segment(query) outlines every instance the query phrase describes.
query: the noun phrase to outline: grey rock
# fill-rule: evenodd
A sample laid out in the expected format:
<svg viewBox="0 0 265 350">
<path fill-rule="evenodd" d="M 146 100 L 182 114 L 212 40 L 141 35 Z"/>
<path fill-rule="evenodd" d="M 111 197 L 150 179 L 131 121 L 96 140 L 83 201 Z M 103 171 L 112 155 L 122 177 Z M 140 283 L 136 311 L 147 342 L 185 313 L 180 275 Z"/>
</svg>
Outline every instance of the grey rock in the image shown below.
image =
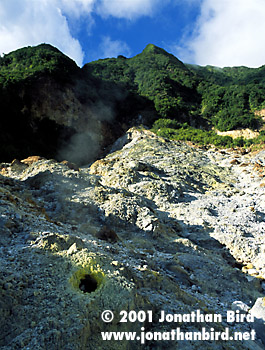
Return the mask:
<svg viewBox="0 0 265 350">
<path fill-rule="evenodd" d="M 258 337 L 259 337 L 264 345 L 265 347 L 265 300 L 264 296 L 262 299 L 261 297 L 257 299 L 254 305 L 251 309 L 250 312 L 255 318 L 254 324 L 254 328 Z"/>
<path fill-rule="evenodd" d="M 234 311 L 238 310 L 243 313 L 247 313 L 250 309 L 250 307 L 241 301 L 234 301 L 232 304 L 231 309 Z"/>
<path fill-rule="evenodd" d="M 219 152 L 213 149 L 200 149 L 182 142 L 166 141 L 146 130 L 132 128 L 115 146 L 110 154 L 89 166 L 83 166 L 77 171 L 53 160 L 40 159 L 26 167 L 23 171 L 13 171 L 9 164 L 5 165 L 5 175 L 0 177 L 0 315 L 0 347 L 4 350 L 23 348 L 31 350 L 52 349 L 72 349 L 132 350 L 139 349 L 139 343 L 131 342 L 102 341 L 100 331 L 141 331 L 142 324 L 138 322 L 119 323 L 119 313 L 123 310 L 151 310 L 155 316 L 162 310 L 187 314 L 197 310 L 224 314 L 231 309 L 248 313 L 248 305 L 258 300 L 251 312 L 255 312 L 257 334 L 261 340 L 264 320 L 258 313 L 265 271 L 265 224 L 264 188 L 259 185 L 263 182 L 254 168 L 256 160 L 250 153 L 238 155 L 238 164 L 229 164 L 235 157 L 234 151 Z M 199 350 L 203 344 L 199 342 L 164 342 L 156 348 Z M 234 342 L 226 341 L 225 348 L 236 350 L 261 349 L 258 342 Z M 171 331 L 173 324 L 159 324 L 155 318 L 153 323 L 148 325 L 148 331 Z M 116 314 L 112 323 L 108 324 L 101 321 L 101 313 L 105 310 L 112 310 Z M 205 349 L 219 350 L 223 349 L 223 343 L 205 341 L 203 345 Z M 181 325 L 185 331 L 200 331 L 202 324 L 189 323 Z M 249 325 L 245 323 L 233 324 L 235 330 L 244 332 L 249 331 Z M 97 288 L 89 293 L 91 280 Z M 218 327 L 228 327 L 224 320 Z M 154 345 L 146 344 L 147 348 Z"/>
<path fill-rule="evenodd" d="M 256 318 L 265 322 L 265 298 L 260 297 L 260 298 L 257 299 L 253 307 L 251 308 L 250 313 Z"/>
</svg>

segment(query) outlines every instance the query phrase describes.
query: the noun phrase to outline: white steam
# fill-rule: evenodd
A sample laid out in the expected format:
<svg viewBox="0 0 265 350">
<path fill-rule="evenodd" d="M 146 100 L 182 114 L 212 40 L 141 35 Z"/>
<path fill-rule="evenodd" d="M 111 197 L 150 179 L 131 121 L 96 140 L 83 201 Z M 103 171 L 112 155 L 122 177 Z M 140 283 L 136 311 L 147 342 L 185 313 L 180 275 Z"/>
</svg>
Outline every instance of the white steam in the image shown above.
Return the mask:
<svg viewBox="0 0 265 350">
<path fill-rule="evenodd" d="M 112 121 L 114 117 L 114 113 L 111 106 L 106 105 L 102 102 L 100 102 L 87 109 L 87 118 L 82 121 L 80 120 L 79 130 L 72 136 L 67 145 L 60 149 L 58 153 L 58 159 L 65 159 L 80 165 L 88 164 L 92 161 L 94 161 L 99 154 L 101 150 L 104 136 L 103 137 L 102 123 Z"/>
</svg>

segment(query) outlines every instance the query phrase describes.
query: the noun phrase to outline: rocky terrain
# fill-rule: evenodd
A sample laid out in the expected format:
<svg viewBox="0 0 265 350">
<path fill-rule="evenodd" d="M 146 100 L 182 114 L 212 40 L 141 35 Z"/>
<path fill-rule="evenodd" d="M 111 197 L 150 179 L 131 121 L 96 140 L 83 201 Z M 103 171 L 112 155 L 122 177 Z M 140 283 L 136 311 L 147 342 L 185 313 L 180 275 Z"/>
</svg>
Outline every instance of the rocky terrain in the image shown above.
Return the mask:
<svg viewBox="0 0 265 350">
<path fill-rule="evenodd" d="M 4 350 L 26 349 L 31 350 L 50 349 L 76 350 L 83 349 L 193 349 L 260 350 L 265 348 L 264 330 L 265 314 L 264 298 L 265 288 L 265 150 L 255 154 L 237 151 L 195 147 L 191 144 L 166 140 L 146 130 L 132 128 L 114 144 L 112 150 L 106 157 L 86 166 L 78 167 L 71 163 L 36 157 L 1 164 L 0 189 L 1 210 L 0 223 L 1 256 L 0 323 L 1 330 L 0 347 Z M 148 341 L 143 345 L 136 341 L 102 341 L 101 331 L 140 331 L 143 325 L 147 331 L 168 331 L 179 326 L 184 331 L 197 331 L 204 327 L 222 331 L 227 327 L 232 331 L 249 332 L 255 328 L 256 340 L 232 341 Z M 207 314 L 225 314 L 229 310 L 237 310 L 254 316 L 255 322 L 234 322 L 227 324 L 225 317 L 221 323 L 159 323 L 156 316 L 153 323 L 120 323 L 120 310 L 153 310 L 153 316 L 161 312 L 187 314 L 197 310 Z M 104 310 L 114 310 L 115 318 L 111 323 L 102 323 L 101 314 Z"/>
<path fill-rule="evenodd" d="M 217 134 L 223 136 L 230 136 L 234 139 L 237 138 L 242 137 L 245 139 L 251 139 L 257 137 L 259 134 L 259 132 L 251 130 L 252 129 L 238 129 L 240 130 L 236 130 L 228 131 L 221 132 L 217 130 L 216 129 Z"/>
</svg>

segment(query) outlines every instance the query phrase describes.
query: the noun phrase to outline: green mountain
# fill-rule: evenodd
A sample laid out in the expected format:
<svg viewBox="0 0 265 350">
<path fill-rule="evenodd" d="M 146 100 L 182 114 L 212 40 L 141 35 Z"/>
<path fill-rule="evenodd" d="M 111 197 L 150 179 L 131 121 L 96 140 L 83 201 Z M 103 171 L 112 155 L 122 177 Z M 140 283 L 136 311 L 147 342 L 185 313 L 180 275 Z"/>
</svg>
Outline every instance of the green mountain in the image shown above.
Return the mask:
<svg viewBox="0 0 265 350">
<path fill-rule="evenodd" d="M 191 125 L 198 127 L 214 126 L 221 131 L 225 131 L 243 127 L 258 128 L 259 122 L 254 112 L 265 107 L 265 92 L 263 88 L 265 77 L 265 66 L 258 69 L 243 67 L 226 68 L 222 69 L 215 67 L 203 67 L 184 64 L 175 57 L 162 49 L 150 44 L 144 50 L 141 54 L 129 59 L 122 58 L 101 60 L 87 64 L 84 68 L 93 75 L 105 80 L 124 84 L 129 90 L 133 90 L 152 101 L 157 112 L 160 117 L 173 119 L 182 122 L 187 122 Z"/>
<path fill-rule="evenodd" d="M 35 154 L 58 159 L 67 159 L 81 163 L 86 163 L 99 156 L 103 150 L 126 131 L 130 119 L 133 124 L 134 117 L 138 115 L 137 108 L 154 111 L 152 104 L 144 98 L 133 93 L 124 90 L 123 85 L 115 82 L 108 82 L 91 75 L 84 69 L 80 69 L 72 60 L 50 45 L 43 44 L 38 46 L 20 49 L 0 58 L 0 104 L 1 108 L 0 129 L 0 160 L 5 161 L 10 161 L 16 157 L 20 159 L 29 155 Z"/>
<path fill-rule="evenodd" d="M 134 92 L 146 98 L 152 102 L 158 115 L 164 118 L 171 118 L 186 121 L 189 116 L 191 116 L 190 121 L 195 123 L 200 114 L 196 112 L 200 104 L 200 97 L 196 90 L 197 81 L 196 75 L 174 56 L 159 48 L 150 43 L 141 54 L 129 59 L 120 56 L 116 59 L 105 59 L 90 63 L 84 66 L 84 70 L 97 77 L 105 81 L 125 84 L 124 88 Z"/>
<path fill-rule="evenodd" d="M 42 44 L 36 47 L 26 47 L 10 53 L 0 58 L 0 83 L 2 87 L 7 87 L 13 84 L 23 82 L 27 79 L 34 78 L 44 74 L 50 74 L 59 79 L 66 81 L 69 76 L 77 71 L 77 67 L 74 61 L 62 54 L 59 50 L 52 46 L 47 44 Z"/>
<path fill-rule="evenodd" d="M 139 54 L 129 59 L 123 56 L 90 62 L 80 69 L 72 60 L 50 45 L 42 44 L 35 47 L 29 47 L 17 50 L 0 58 L 0 104 L 1 108 L 0 129 L 1 144 L 0 149 L 0 157 L 2 161 L 10 161 L 15 157 L 20 158 L 35 154 L 61 159 L 65 158 L 80 163 L 88 162 L 98 156 L 131 126 L 140 123 L 153 128 L 162 135 L 180 139 L 193 139 L 221 144 L 231 143 L 231 138 L 215 142 L 216 134 L 210 130 L 214 127 L 222 131 L 249 127 L 253 129 L 258 128 L 263 121 L 254 113 L 265 108 L 265 92 L 263 88 L 265 77 L 265 66 L 255 69 L 245 67 L 221 68 L 208 66 L 204 67 L 185 64 L 169 53 L 162 49 L 150 44 Z"/>
</svg>

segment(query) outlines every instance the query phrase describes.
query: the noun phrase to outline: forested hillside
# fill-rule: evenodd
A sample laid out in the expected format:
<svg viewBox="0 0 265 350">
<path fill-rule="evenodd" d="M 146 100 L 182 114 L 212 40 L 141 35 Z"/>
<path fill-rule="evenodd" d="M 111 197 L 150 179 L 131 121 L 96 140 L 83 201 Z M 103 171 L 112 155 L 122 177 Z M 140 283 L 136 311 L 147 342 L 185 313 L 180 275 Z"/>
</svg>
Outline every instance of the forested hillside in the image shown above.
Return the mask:
<svg viewBox="0 0 265 350">
<path fill-rule="evenodd" d="M 174 119 L 180 121 L 188 121 L 189 124 L 197 126 L 205 125 L 203 121 L 216 127 L 221 131 L 230 130 L 241 127 L 258 128 L 259 120 L 255 117 L 254 112 L 265 107 L 265 91 L 263 87 L 265 78 L 265 66 L 258 69 L 252 69 L 245 67 L 226 68 L 222 69 L 208 66 L 204 67 L 185 65 L 175 57 L 162 49 L 150 44 L 145 49 L 142 53 L 130 59 L 122 58 L 101 60 L 87 64 L 85 68 L 92 74 L 105 80 L 124 83 L 127 88 L 136 90 L 139 94 L 147 97 L 152 101 L 160 117 Z"/>
<path fill-rule="evenodd" d="M 256 69 L 244 67 L 219 68 L 210 66 L 203 67 L 185 64 L 172 55 L 162 49 L 150 44 L 139 54 L 131 58 L 120 56 L 88 63 L 81 69 L 70 59 L 50 45 L 43 44 L 36 47 L 28 47 L 13 52 L 0 58 L 0 94 L 1 116 L 0 122 L 2 143 L 0 153 L 3 160 L 18 156 L 25 156 L 32 152 L 57 157 L 63 156 L 58 150 L 72 142 L 73 136 L 82 133 L 82 147 L 87 148 L 91 142 L 98 143 L 100 149 L 105 148 L 131 126 L 141 123 L 151 128 L 162 136 L 224 146 L 236 145 L 240 146 L 263 142 L 265 137 L 262 130 L 258 139 L 248 141 L 234 140 L 230 137 L 217 136 L 213 128 L 223 131 L 241 128 L 262 129 L 263 122 L 256 112 L 265 108 L 265 66 Z M 46 141 L 47 133 L 49 133 L 49 142 Z M 81 163 L 89 159 L 80 159 Z"/>
<path fill-rule="evenodd" d="M 121 84 L 97 78 L 80 69 L 72 60 L 50 45 L 43 44 L 38 46 L 23 48 L 6 55 L 0 58 L 0 104 L 1 108 L 0 129 L 0 157 L 1 161 L 10 161 L 15 158 L 21 158 L 26 157 L 30 154 L 36 154 L 50 158 L 62 159 L 66 158 L 79 163 L 86 163 L 98 157 L 105 148 L 112 143 L 127 130 L 127 125 L 134 123 L 134 119 L 141 113 L 141 109 L 145 109 L 152 117 L 155 112 L 151 102 L 138 94 L 125 90 Z"/>
</svg>

